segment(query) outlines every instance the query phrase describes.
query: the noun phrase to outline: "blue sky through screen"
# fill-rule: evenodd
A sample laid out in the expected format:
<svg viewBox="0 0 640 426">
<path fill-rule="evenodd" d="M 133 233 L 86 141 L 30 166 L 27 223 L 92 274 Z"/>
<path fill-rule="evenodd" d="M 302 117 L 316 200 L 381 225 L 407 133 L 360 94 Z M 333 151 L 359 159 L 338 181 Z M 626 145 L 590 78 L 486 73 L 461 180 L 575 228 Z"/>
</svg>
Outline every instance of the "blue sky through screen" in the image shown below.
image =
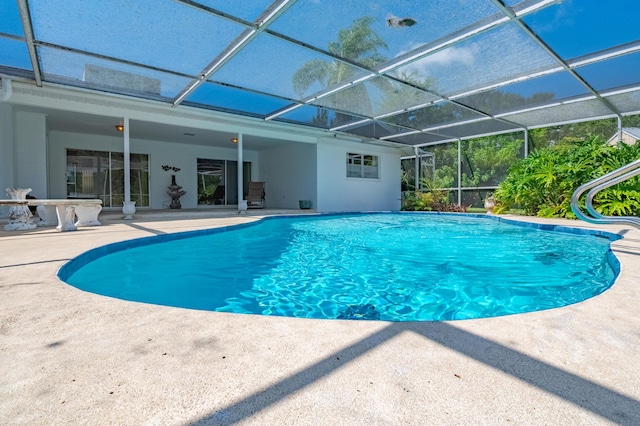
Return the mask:
<svg viewBox="0 0 640 426">
<path fill-rule="evenodd" d="M 349 28 L 358 18 L 371 17 L 371 28 L 385 44 L 378 49 L 384 59 L 377 67 L 424 46 L 436 44 L 483 22 L 504 16 L 490 0 L 319 0 L 298 0 L 253 41 L 211 76 L 210 80 L 224 85 L 206 84 L 186 98 L 188 102 L 261 116 L 290 105 L 288 99 L 311 98 L 328 86 L 314 81 L 305 91 L 296 90 L 292 82 L 296 71 L 313 59 L 334 65 L 334 59 L 319 52 L 338 40 L 340 31 Z M 162 81 L 162 97 L 173 98 L 236 38 L 247 28 L 240 23 L 170 0 L 28 0 L 43 79 L 57 82 L 76 81 L 82 86 L 86 65 L 96 65 Z M 545 93 L 549 101 L 587 94 L 587 90 L 512 22 L 498 25 L 389 72 L 396 79 L 402 71 L 417 78 L 417 83 L 444 96 L 461 97 L 485 106 L 479 98 L 472 98 L 466 93 L 488 93 L 498 98 L 501 93 L 528 97 Z M 640 27 L 637 23 L 640 0 L 561 0 L 523 18 L 523 22 L 565 61 L 635 42 L 640 42 Z M 576 72 L 598 91 L 640 84 L 640 53 L 636 52 L 576 68 Z M 0 68 L 32 71 L 16 0 L 0 0 Z M 367 90 L 351 87 L 343 92 L 365 94 L 375 107 L 371 112 L 351 107 L 339 93 L 312 103 L 326 106 L 330 116 L 346 104 L 353 114 L 369 116 L 409 107 L 393 96 L 394 86 L 373 84 L 388 77 L 383 74 L 361 84 Z M 254 22 L 274 0 L 194 0 L 201 4 L 234 16 L 245 22 Z M 291 112 L 282 118 L 303 121 L 315 119 L 316 106 L 309 106 Z M 347 72 L 338 83 L 347 83 L 370 73 L 355 66 L 341 64 Z M 272 35 L 269 31 L 297 40 L 313 49 L 290 43 Z M 399 26 L 389 24 L 405 18 L 414 19 L 415 25 Z M 521 0 L 504 0 L 505 5 L 517 8 Z M 124 64 L 94 55 L 117 58 L 134 64 Z M 255 92 L 245 92 L 225 85 L 247 87 Z M 532 74 L 549 72 L 552 74 L 529 79 Z M 525 79 L 518 83 L 500 85 L 517 79 Z M 88 56 L 66 49 L 86 51 Z"/>
<path fill-rule="evenodd" d="M 0 33 L 5 33 L 20 36 L 24 36 L 24 34 L 16 0 L 0 0 Z"/>
<path fill-rule="evenodd" d="M 640 2 L 636 0 L 564 0 L 559 3 L 548 7 L 524 19 L 527 24 L 557 53 L 566 60 L 640 39 L 640 27 L 638 23 Z"/>
<path fill-rule="evenodd" d="M 32 10 L 36 38 L 55 43 L 194 75 L 198 73 L 225 46 L 240 33 L 243 27 L 200 13 L 194 13 L 193 9 L 168 0 L 145 0 L 134 2 L 119 0 L 110 3 L 109 10 L 118 9 L 117 20 L 105 15 L 105 2 L 96 0 L 33 0 L 29 2 Z M 296 38 L 323 49 L 338 38 L 339 30 L 350 26 L 357 17 L 369 16 L 375 19 L 371 27 L 389 47 L 380 53 L 392 58 L 497 12 L 489 0 L 434 0 L 417 7 L 415 1 L 325 0 L 309 0 L 297 2 L 270 26 L 271 30 Z M 565 60 L 640 39 L 640 27 L 637 23 L 638 0 L 617 0 L 606 2 L 599 0 L 563 0 L 523 19 L 526 23 Z M 199 0 L 202 4 L 230 13 L 234 13 L 246 20 L 255 19 L 271 2 L 267 0 L 226 2 L 221 0 Z M 0 32 L 23 37 L 22 25 L 15 0 L 0 0 L 1 15 Z M 390 16 L 415 18 L 418 24 L 407 28 L 392 28 L 385 22 Z M 451 61 L 464 65 L 462 58 L 451 55 Z M 514 0 L 506 3 L 512 5 L 519 3 Z M 463 56 L 469 52 L 456 52 Z"/>
</svg>

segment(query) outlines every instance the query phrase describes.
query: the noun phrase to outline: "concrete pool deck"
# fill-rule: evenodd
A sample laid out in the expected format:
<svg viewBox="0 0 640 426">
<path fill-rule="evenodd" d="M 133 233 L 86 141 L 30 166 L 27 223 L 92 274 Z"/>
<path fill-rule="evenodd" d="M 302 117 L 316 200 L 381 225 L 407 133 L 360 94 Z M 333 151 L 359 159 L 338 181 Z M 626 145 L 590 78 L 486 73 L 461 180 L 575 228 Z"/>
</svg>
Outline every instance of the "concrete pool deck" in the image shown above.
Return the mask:
<svg viewBox="0 0 640 426">
<path fill-rule="evenodd" d="M 55 276 L 60 265 L 90 248 L 127 239 L 248 222 L 269 214 L 301 212 L 250 210 L 246 217 L 232 212 L 142 212 L 132 221 L 120 220 L 121 214 L 105 212 L 99 216 L 104 225 L 61 234 L 51 227 L 26 231 L 0 232 L 0 424 L 42 425 L 97 424 L 132 425 L 348 425 L 609 424 L 640 425 L 640 230 L 617 226 L 598 227 L 581 222 L 557 220 L 534 221 L 622 232 L 625 238 L 612 244 L 623 269 L 614 287 L 599 296 L 571 306 L 546 311 L 486 319 L 444 322 L 404 323 L 302 319 L 207 312 L 129 302 L 88 293 L 62 283 Z"/>
</svg>

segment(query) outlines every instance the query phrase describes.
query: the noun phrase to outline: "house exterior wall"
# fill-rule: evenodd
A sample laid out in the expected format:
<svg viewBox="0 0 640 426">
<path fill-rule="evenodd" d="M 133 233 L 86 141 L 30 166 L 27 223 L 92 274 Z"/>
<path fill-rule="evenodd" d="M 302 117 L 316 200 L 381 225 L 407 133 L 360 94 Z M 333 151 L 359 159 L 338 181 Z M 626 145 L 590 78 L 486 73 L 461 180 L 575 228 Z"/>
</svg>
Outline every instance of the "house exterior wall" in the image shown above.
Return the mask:
<svg viewBox="0 0 640 426">
<path fill-rule="evenodd" d="M 299 209 L 299 200 L 311 200 L 313 209 L 316 205 L 316 179 L 317 145 L 306 143 L 291 143 L 260 151 L 260 180 L 265 180 L 266 203 L 268 208 Z"/>
<path fill-rule="evenodd" d="M 140 121 L 234 133 L 252 134 L 284 143 L 260 147 L 260 150 L 243 150 L 243 160 L 252 162 L 252 180 L 267 182 L 267 206 L 274 208 L 299 209 L 299 200 L 311 200 L 313 209 L 322 212 L 377 210 L 398 210 L 400 206 L 400 150 L 392 147 L 368 144 L 359 141 L 323 136 L 327 133 L 317 129 L 298 128 L 287 124 L 271 123 L 186 108 L 178 110 L 157 103 L 52 87 L 38 88 L 16 83 L 10 104 L 0 102 L 0 189 L 22 185 L 32 187 L 36 197 L 66 198 L 66 148 L 122 152 L 124 143 L 122 135 L 99 135 L 47 129 L 47 116 L 22 109 L 61 110 L 116 118 L 127 116 L 132 122 Z M 130 152 L 149 155 L 150 208 L 161 209 L 171 200 L 166 192 L 172 173 L 163 171 L 161 166 L 167 164 L 182 169 L 176 174 L 177 182 L 187 192 L 181 199 L 182 208 L 197 208 L 197 178 L 196 167 L 198 158 L 236 160 L 238 152 L 235 146 L 210 146 L 153 140 L 131 139 Z M 377 155 L 380 163 L 379 179 L 346 178 L 346 157 L 348 152 Z"/>
<path fill-rule="evenodd" d="M 400 211 L 401 183 L 400 179 L 401 173 L 400 162 L 401 152 L 394 148 L 324 138 L 319 141 L 318 146 L 317 164 L 318 172 L 317 210 L 323 212 L 372 211 Z M 357 178 L 346 178 L 346 163 L 347 153 L 359 153 L 367 155 L 377 155 L 379 159 L 379 179 Z"/>
<path fill-rule="evenodd" d="M 637 142 L 636 136 L 635 138 L 634 136 L 624 133 L 623 132 L 622 138 L 622 142 L 628 145 L 635 145 Z"/>
<path fill-rule="evenodd" d="M 171 199 L 167 192 L 167 187 L 171 182 L 171 175 L 175 174 L 177 183 L 187 193 L 180 198 L 181 206 L 186 209 L 198 207 L 197 200 L 197 158 L 237 161 L 237 149 L 233 148 L 209 147 L 194 145 L 136 139 L 130 139 L 130 153 L 149 154 L 150 209 L 162 209 Z M 83 149 L 103 151 L 123 152 L 123 138 L 67 132 L 54 132 L 49 133 L 49 178 L 52 198 L 66 198 L 66 149 Z M 258 157 L 256 152 L 244 150 L 243 155 L 243 161 L 253 162 L 253 169 L 258 170 Z M 171 172 L 162 170 L 161 165 L 168 165 L 180 168 L 180 172 Z"/>
<path fill-rule="evenodd" d="M 613 146 L 620 142 L 624 143 L 628 145 L 635 145 L 640 139 L 640 129 L 636 128 L 623 128 L 621 132 L 616 132 L 606 143 Z"/>
</svg>

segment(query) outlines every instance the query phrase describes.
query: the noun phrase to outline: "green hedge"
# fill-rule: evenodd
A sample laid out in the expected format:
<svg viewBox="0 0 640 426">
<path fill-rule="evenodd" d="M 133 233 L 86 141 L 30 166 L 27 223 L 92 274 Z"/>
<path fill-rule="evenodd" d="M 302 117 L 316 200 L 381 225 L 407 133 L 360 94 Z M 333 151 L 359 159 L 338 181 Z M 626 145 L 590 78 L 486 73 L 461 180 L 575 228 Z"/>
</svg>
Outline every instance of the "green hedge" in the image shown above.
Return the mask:
<svg viewBox="0 0 640 426">
<path fill-rule="evenodd" d="M 547 217 L 576 218 L 570 207 L 571 196 L 579 186 L 640 158 L 640 142 L 632 146 L 624 144 L 609 147 L 601 137 L 591 136 L 585 140 L 557 146 L 552 146 L 536 150 L 511 168 L 507 177 L 499 186 L 495 193 L 499 206 L 497 212 L 503 212 L 515 206 L 523 210 L 526 214 Z M 594 206 L 599 213 L 612 216 L 633 215 L 640 216 L 640 178 L 636 177 L 604 190 L 597 194 L 594 200 Z"/>
</svg>

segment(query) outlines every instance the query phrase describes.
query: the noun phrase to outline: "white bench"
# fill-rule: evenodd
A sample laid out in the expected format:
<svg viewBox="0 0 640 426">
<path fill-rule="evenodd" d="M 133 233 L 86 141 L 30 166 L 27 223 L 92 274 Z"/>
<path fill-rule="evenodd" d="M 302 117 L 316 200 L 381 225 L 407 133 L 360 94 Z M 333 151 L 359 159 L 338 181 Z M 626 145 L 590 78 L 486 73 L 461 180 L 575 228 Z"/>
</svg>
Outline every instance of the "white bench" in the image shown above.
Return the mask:
<svg viewBox="0 0 640 426">
<path fill-rule="evenodd" d="M 56 229 L 62 232 L 77 230 L 77 226 L 99 226 L 98 215 L 102 209 L 102 201 L 99 199 L 31 199 L 27 200 L 0 200 L 0 205 L 4 205 L 13 206 L 9 214 L 9 223 L 3 227 L 5 231 L 34 229 L 39 224 L 34 224 L 29 211 L 28 206 L 36 206 L 41 219 L 40 226 L 50 226 L 57 225 Z M 73 222 L 77 216 L 77 222 Z"/>
<path fill-rule="evenodd" d="M 98 220 L 98 216 L 102 209 L 102 201 L 99 199 L 29 199 L 28 205 L 37 207 L 38 214 L 41 219 L 39 226 L 50 226 L 57 225 L 55 228 L 62 232 L 67 231 L 75 231 L 78 226 L 100 226 L 101 224 Z M 73 222 L 77 216 L 76 223 Z"/>
</svg>

